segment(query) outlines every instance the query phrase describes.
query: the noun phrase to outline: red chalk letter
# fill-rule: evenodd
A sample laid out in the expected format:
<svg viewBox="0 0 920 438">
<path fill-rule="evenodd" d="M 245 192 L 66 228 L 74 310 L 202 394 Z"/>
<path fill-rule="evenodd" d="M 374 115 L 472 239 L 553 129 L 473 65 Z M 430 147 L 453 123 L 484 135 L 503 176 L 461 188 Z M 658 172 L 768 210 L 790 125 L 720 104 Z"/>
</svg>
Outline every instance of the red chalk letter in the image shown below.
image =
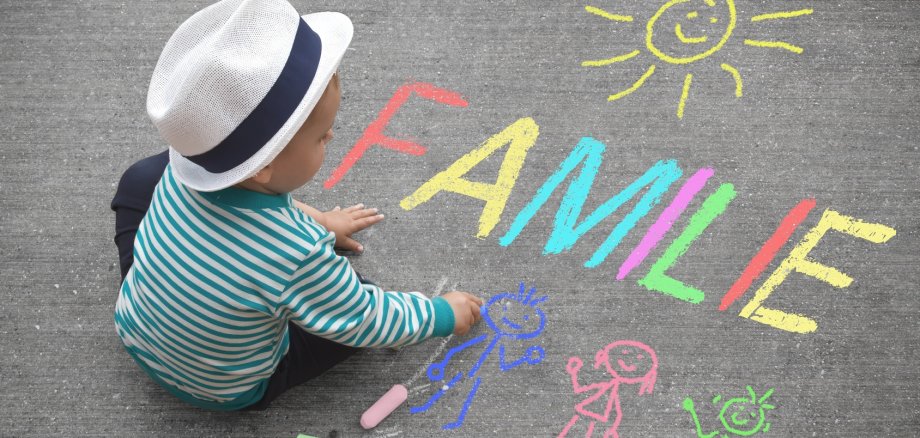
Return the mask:
<svg viewBox="0 0 920 438">
<path fill-rule="evenodd" d="M 777 253 L 791 237 L 794 231 L 816 205 L 815 199 L 804 199 L 791 210 L 782 221 L 771 237 L 767 240 L 759 251 L 751 260 L 740 276 L 723 297 L 719 307 L 719 311 L 724 311 L 747 291 L 754 280 L 758 278 L 763 271 L 775 257 Z"/>
<path fill-rule="evenodd" d="M 459 107 L 465 107 L 469 104 L 462 96 L 455 92 L 435 86 L 429 83 L 417 82 L 400 86 L 372 123 L 366 129 L 362 136 L 353 147 L 345 156 L 340 164 L 323 184 L 325 189 L 333 188 L 370 147 L 377 145 L 412 155 L 420 156 L 426 152 L 426 148 L 411 141 L 401 140 L 386 136 L 383 132 L 392 117 L 396 112 L 409 98 L 414 93 L 423 98 L 448 105 Z"/>
</svg>

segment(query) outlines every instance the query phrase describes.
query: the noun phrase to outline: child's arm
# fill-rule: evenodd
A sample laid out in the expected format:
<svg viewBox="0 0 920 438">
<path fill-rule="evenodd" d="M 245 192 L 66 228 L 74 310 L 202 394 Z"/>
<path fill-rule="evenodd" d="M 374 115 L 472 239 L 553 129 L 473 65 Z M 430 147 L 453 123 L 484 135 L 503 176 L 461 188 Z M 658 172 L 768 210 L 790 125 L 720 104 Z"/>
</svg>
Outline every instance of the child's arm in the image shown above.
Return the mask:
<svg viewBox="0 0 920 438">
<path fill-rule="evenodd" d="M 447 336 L 455 330 L 455 314 L 465 318 L 463 311 L 455 312 L 449 301 L 441 297 L 430 299 L 420 293 L 387 292 L 376 286 L 361 283 L 347 260 L 333 251 L 334 236 L 316 227 L 311 230 L 317 233 L 317 240 L 293 274 L 288 285 L 275 303 L 276 315 L 286 318 L 313 334 L 344 344 L 357 347 L 376 347 L 404 345 L 419 342 L 431 336 Z"/>
<path fill-rule="evenodd" d="M 326 227 L 323 217 L 323 213 L 316 209 L 302 202 L 292 198 L 295 206 L 308 215 L 317 222 Z"/>
<path fill-rule="evenodd" d="M 578 374 L 583 365 L 583 363 L 581 359 L 577 357 L 570 358 L 566 367 L 566 371 L 570 374 L 573 389 L 576 394 L 584 392 L 595 388 L 604 387 L 604 385 L 597 383 L 585 385 L 580 385 L 578 381 Z"/>
</svg>

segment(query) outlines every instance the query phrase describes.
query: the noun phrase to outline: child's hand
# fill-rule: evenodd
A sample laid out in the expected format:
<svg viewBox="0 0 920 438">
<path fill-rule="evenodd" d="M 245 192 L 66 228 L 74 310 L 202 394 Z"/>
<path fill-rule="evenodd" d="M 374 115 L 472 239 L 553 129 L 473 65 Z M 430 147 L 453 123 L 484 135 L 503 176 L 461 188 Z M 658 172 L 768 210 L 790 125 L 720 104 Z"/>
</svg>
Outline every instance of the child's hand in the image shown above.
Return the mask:
<svg viewBox="0 0 920 438">
<path fill-rule="evenodd" d="M 455 325 L 453 334 L 462 335 L 466 334 L 475 323 L 481 320 L 480 309 L 484 302 L 479 298 L 466 292 L 452 291 L 441 296 L 450 304 L 454 314 Z"/>
<path fill-rule="evenodd" d="M 336 247 L 357 252 L 363 251 L 363 246 L 352 238 L 351 235 L 383 220 L 384 215 L 377 213 L 377 208 L 364 208 L 364 204 L 359 204 L 343 209 L 337 206 L 333 210 L 322 213 L 322 222 L 327 230 L 334 232 L 336 236 Z"/>
</svg>

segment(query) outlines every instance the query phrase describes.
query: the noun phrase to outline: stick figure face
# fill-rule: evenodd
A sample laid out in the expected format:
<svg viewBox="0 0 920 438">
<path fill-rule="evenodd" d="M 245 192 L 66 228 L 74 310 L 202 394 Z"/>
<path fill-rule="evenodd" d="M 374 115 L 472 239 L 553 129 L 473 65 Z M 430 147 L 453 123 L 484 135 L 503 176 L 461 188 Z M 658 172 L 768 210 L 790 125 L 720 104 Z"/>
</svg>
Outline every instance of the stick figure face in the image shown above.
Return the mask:
<svg viewBox="0 0 920 438">
<path fill-rule="evenodd" d="M 681 64 L 692 62 L 706 57 L 719 50 L 729 38 L 735 25 L 736 15 L 734 0 L 674 0 L 670 0 L 657 11 L 647 24 L 646 44 L 649 50 L 661 59 L 670 63 Z"/>
<path fill-rule="evenodd" d="M 625 383 L 638 383 L 645 380 L 657 370 L 657 357 L 652 349 L 641 342 L 622 340 L 611 344 L 597 353 L 595 367 L 599 367 L 602 362 L 605 366 L 608 372 L 613 376 L 620 379 Z"/>
<path fill-rule="evenodd" d="M 520 283 L 519 293 L 502 293 L 491 298 L 482 309 L 481 313 L 483 318 L 492 330 L 501 335 L 524 339 L 535 337 L 542 331 L 545 324 L 545 315 L 537 306 L 547 297 L 533 298 L 536 288 L 531 288 L 526 295 L 524 283 Z"/>
<path fill-rule="evenodd" d="M 770 424 L 765 422 L 766 420 L 765 410 L 775 409 L 773 406 L 765 402 L 772 393 L 772 389 L 767 392 L 758 400 L 752 388 L 749 385 L 747 388 L 750 398 L 741 397 L 737 398 L 733 398 L 725 402 L 719 413 L 719 418 L 727 432 L 741 436 L 750 436 L 762 430 L 765 432 L 769 430 Z M 717 402 L 720 397 L 717 397 L 713 403 Z"/>
</svg>

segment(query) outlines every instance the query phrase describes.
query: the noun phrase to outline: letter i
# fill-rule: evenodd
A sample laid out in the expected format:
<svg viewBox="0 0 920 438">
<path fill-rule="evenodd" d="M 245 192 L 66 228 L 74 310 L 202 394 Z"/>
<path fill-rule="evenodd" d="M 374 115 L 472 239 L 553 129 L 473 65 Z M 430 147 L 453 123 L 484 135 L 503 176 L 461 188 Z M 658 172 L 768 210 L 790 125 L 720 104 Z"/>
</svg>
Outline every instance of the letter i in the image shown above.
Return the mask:
<svg viewBox="0 0 920 438">
<path fill-rule="evenodd" d="M 778 252 L 791 237 L 797 228 L 805 219 L 816 204 L 816 200 L 808 198 L 801 201 L 786 215 L 772 235 L 764 244 L 758 252 L 751 260 L 745 269 L 721 300 L 719 310 L 724 311 L 747 291 L 752 284 L 775 257 Z"/>
</svg>

